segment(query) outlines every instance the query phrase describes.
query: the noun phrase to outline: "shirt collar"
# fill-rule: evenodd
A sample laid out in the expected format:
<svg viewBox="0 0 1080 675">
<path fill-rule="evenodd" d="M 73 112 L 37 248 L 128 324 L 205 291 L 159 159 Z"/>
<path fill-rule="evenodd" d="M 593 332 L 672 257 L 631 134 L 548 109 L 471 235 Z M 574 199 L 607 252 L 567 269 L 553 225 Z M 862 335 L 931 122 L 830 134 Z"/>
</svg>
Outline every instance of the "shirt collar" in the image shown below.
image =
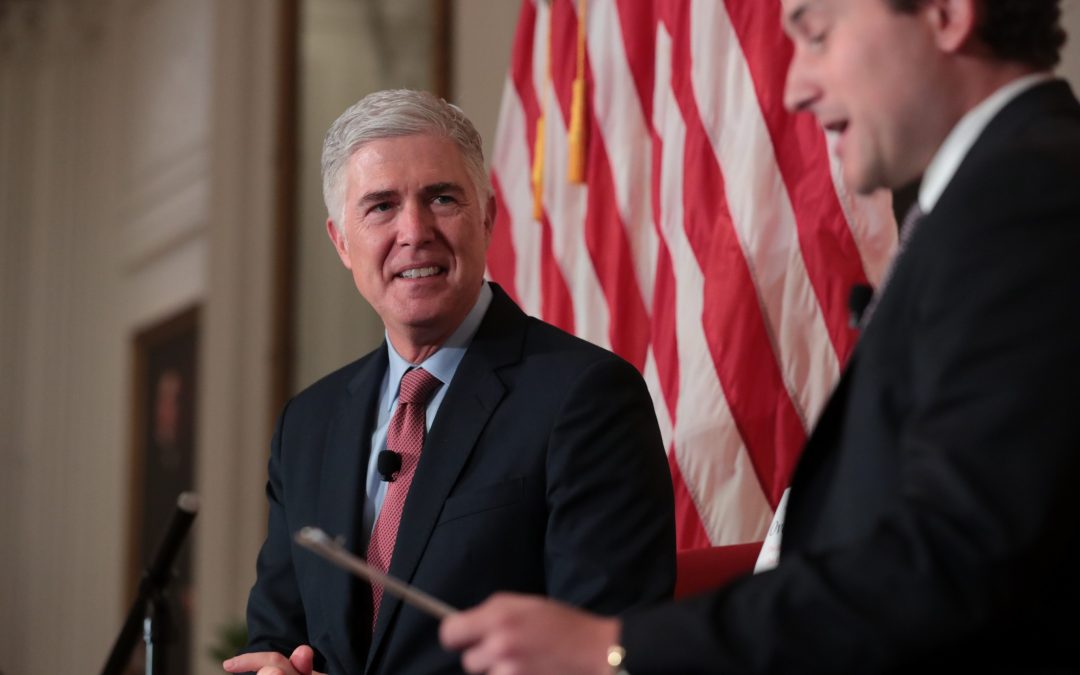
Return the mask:
<svg viewBox="0 0 1080 675">
<path fill-rule="evenodd" d="M 493 294 L 487 282 L 483 282 L 476 302 L 460 325 L 437 351 L 419 364 L 411 363 L 398 354 L 387 334 L 385 338 L 388 349 L 389 364 L 388 369 L 388 379 L 391 395 L 387 397 L 387 410 L 391 409 L 397 398 L 401 379 L 410 368 L 422 367 L 445 384 L 450 382 L 492 301 Z"/>
<path fill-rule="evenodd" d="M 930 213 L 954 175 L 962 161 L 990 121 L 1010 102 L 1028 89 L 1053 78 L 1052 73 L 1040 72 L 1020 77 L 1004 85 L 965 114 L 948 135 L 926 169 L 919 190 L 918 203 L 924 215 Z"/>
</svg>

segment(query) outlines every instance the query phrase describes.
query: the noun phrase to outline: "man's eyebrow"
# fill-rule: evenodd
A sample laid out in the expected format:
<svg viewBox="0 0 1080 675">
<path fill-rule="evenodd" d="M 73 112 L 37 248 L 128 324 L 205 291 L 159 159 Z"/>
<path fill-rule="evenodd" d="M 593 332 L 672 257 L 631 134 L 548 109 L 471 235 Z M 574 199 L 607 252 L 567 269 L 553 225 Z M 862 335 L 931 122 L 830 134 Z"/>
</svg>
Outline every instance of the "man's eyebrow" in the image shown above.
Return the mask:
<svg viewBox="0 0 1080 675">
<path fill-rule="evenodd" d="M 428 185 L 423 188 L 423 193 L 428 196 L 432 196 L 445 193 L 452 193 L 456 195 L 466 194 L 465 188 L 459 184 L 451 181 L 444 181 Z"/>
<path fill-rule="evenodd" d="M 358 201 L 358 205 L 362 205 L 374 203 L 380 203 L 391 199 L 397 195 L 396 190 L 380 190 L 364 194 Z"/>
</svg>

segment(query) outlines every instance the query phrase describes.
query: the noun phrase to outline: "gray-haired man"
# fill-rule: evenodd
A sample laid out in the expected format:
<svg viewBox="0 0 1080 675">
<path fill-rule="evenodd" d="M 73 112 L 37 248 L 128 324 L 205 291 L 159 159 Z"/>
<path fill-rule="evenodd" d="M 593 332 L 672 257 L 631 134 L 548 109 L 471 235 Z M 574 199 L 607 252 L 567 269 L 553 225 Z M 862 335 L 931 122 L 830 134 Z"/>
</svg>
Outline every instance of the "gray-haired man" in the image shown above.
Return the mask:
<svg viewBox="0 0 1080 675">
<path fill-rule="evenodd" d="M 460 110 L 429 94 L 402 90 L 373 93 L 346 111 L 331 127 L 324 146 L 323 167 L 328 234 L 360 292 L 385 322 L 386 342 L 370 354 L 319 381 L 289 402 L 279 420 L 269 463 L 269 533 L 258 560 L 258 578 L 248 601 L 249 653 L 226 662 L 229 672 L 274 668 L 265 672 L 461 673 L 457 657 L 439 648 L 436 621 L 352 578 L 290 543 L 294 530 L 313 524 L 345 539 L 350 549 L 456 607 L 470 607 L 499 589 L 539 593 L 600 613 L 615 613 L 670 596 L 674 580 L 673 494 L 650 396 L 637 370 L 620 358 L 525 315 L 498 286 L 484 281 L 485 255 L 495 218 L 495 200 L 484 169 L 479 135 Z M 402 465 L 380 471 L 379 456 L 399 457 Z"/>
</svg>

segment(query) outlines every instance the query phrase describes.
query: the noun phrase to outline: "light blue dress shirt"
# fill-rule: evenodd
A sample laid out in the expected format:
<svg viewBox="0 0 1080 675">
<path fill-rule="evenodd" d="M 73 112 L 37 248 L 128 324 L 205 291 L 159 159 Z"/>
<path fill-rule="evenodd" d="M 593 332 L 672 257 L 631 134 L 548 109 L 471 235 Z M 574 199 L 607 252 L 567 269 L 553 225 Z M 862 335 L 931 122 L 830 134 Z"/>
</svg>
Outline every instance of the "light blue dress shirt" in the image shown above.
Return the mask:
<svg viewBox="0 0 1080 675">
<path fill-rule="evenodd" d="M 415 364 L 406 361 L 395 349 L 387 335 L 386 340 L 389 362 L 381 387 L 377 410 L 377 423 L 371 439 L 371 452 L 367 469 L 363 529 L 365 539 L 369 538 L 385 497 L 388 483 L 382 480 L 377 468 L 377 459 L 380 452 L 386 449 L 387 430 L 398 401 L 398 395 L 401 379 L 410 368 L 421 367 L 442 382 L 427 405 L 425 428 L 430 429 L 456 371 L 479 326 L 491 303 L 492 292 L 486 281 L 482 286 L 477 301 L 458 328 L 437 351 L 421 363 Z"/>
</svg>

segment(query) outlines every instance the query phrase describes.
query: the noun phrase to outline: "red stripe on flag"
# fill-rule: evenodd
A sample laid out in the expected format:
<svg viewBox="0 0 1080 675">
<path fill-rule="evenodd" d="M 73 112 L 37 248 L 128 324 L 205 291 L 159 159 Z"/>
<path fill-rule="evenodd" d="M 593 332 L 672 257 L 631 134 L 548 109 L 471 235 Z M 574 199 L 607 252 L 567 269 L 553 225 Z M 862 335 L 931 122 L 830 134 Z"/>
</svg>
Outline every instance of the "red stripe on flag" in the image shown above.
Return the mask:
<svg viewBox="0 0 1080 675">
<path fill-rule="evenodd" d="M 560 107 L 563 120 L 569 126 L 573 81 L 576 75 L 577 61 L 577 34 L 578 26 L 576 14 L 571 0 L 552 0 L 550 7 L 551 17 L 551 75 L 553 89 L 556 95 L 556 102 Z M 559 167 L 559 175 L 565 174 L 565 168 Z"/>
<path fill-rule="evenodd" d="M 512 299 L 520 303 L 516 287 L 516 253 L 510 231 L 511 225 L 510 212 L 505 200 L 498 176 L 493 171 L 491 178 L 495 201 L 496 214 L 487 255 L 487 266 L 491 279 L 499 283 Z"/>
<path fill-rule="evenodd" d="M 703 324 L 712 359 L 734 420 L 770 504 L 775 508 L 790 479 L 791 471 L 805 440 L 805 431 L 783 381 L 762 312 L 758 295 L 732 222 L 725 195 L 723 175 L 697 108 L 690 79 L 691 69 L 689 3 L 666 4 L 665 20 L 673 39 L 672 87 L 686 125 L 683 189 L 686 233 L 705 276 Z"/>
<path fill-rule="evenodd" d="M 594 117 L 590 114 L 591 121 L 587 171 L 588 188 L 586 222 L 586 240 L 592 262 L 608 305 L 610 314 L 609 333 L 612 350 L 643 371 L 650 337 L 650 320 L 639 288 L 633 263 L 634 256 L 616 205 L 614 182 L 600 130 Z"/>
<path fill-rule="evenodd" d="M 781 30 L 781 7 L 779 2 L 748 2 L 744 0 L 726 0 L 725 4 L 753 79 L 757 98 L 772 139 L 778 165 L 792 203 L 798 228 L 801 251 L 811 283 L 823 312 L 830 338 L 842 365 L 855 345 L 856 333 L 848 324 L 847 298 L 854 283 L 867 283 L 861 257 L 836 193 L 829 167 L 828 152 L 823 133 L 818 124 L 808 116 L 789 114 L 783 105 L 783 89 L 788 65 L 792 56 L 792 44 Z"/>
<path fill-rule="evenodd" d="M 678 551 L 711 547 L 712 545 L 699 515 L 697 507 L 689 490 L 673 452 L 669 452 L 668 456 L 673 485 L 675 500 L 676 543 Z"/>
<path fill-rule="evenodd" d="M 638 0 L 617 0 L 616 4 L 626 57 L 643 111 L 644 117 L 651 124 L 655 76 L 654 70 L 656 29 L 658 20 L 655 3 Z"/>
<path fill-rule="evenodd" d="M 531 159 L 534 152 L 536 133 L 536 122 L 540 116 L 540 109 L 533 81 L 532 62 L 537 12 L 533 0 L 523 0 L 516 30 L 511 60 L 511 74 L 514 85 L 526 117 L 527 145 Z"/>
<path fill-rule="evenodd" d="M 572 297 L 554 252 L 552 228 L 545 210 L 541 224 L 542 229 L 541 240 L 541 305 L 542 319 L 570 333 L 575 332 L 574 310 Z"/>
</svg>

